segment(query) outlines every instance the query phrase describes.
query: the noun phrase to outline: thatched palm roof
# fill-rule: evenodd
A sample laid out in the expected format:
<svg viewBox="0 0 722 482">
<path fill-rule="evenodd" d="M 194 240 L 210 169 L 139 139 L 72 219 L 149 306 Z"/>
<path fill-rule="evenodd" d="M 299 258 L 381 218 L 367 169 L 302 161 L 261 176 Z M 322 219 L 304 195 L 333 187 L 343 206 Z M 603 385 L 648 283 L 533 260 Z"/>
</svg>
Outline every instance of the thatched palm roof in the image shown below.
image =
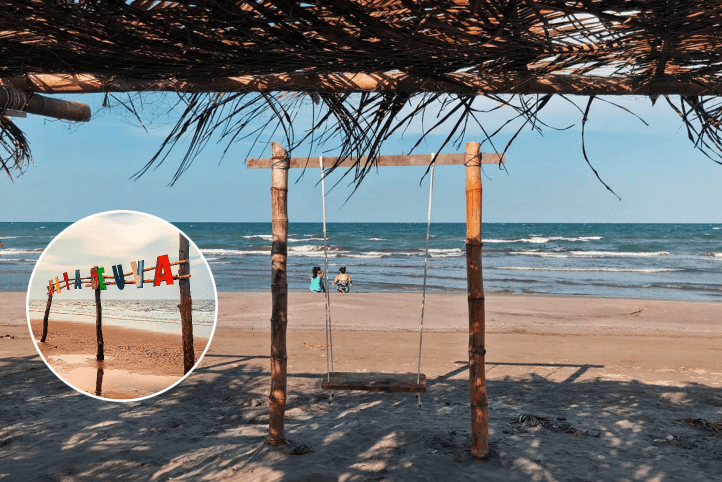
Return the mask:
<svg viewBox="0 0 722 482">
<path fill-rule="evenodd" d="M 452 94 L 446 109 L 461 130 L 475 117 L 471 102 L 475 95 L 580 93 L 592 96 L 603 94 L 682 95 L 678 101 L 667 100 L 678 110 L 699 148 L 719 153 L 719 104 L 714 96 L 722 94 L 722 3 L 709 1 L 694 2 L 667 0 L 574 1 L 564 0 L 469 1 L 449 0 L 314 0 L 308 1 L 262 0 L 254 2 L 212 1 L 27 1 L 0 1 L 0 76 L 2 84 L 28 92 L 94 92 L 168 90 L 187 92 L 189 108 L 177 126 L 177 133 L 191 129 L 202 138 L 220 130 L 232 137 L 260 110 L 273 111 L 287 134 L 290 130 L 289 108 L 305 96 L 280 99 L 268 91 L 298 91 L 311 94 L 313 101 L 324 104 L 315 126 L 329 118 L 337 122 L 325 134 L 341 136 L 342 155 L 368 155 L 371 163 L 385 137 L 409 121 L 398 114 L 409 104 L 417 114 L 443 94 Z M 547 103 L 548 97 L 518 98 L 517 113 L 530 119 Z M 5 116 L 2 125 L 6 150 L 17 152 L 12 124 Z M 193 148 L 179 170 L 179 175 L 193 158 Z M 236 92 L 225 96 L 201 94 L 212 91 Z M 175 139 L 172 135 L 161 148 L 171 147 Z M 349 97 L 349 92 L 368 92 L 360 97 Z"/>
</svg>

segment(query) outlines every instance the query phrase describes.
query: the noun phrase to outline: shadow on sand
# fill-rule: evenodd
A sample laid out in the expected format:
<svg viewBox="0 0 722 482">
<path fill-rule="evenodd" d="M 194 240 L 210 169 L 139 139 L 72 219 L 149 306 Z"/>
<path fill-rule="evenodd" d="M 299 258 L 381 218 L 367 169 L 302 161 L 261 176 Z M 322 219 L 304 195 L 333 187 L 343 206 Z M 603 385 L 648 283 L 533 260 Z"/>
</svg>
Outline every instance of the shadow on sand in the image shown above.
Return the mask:
<svg viewBox="0 0 722 482">
<path fill-rule="evenodd" d="M 183 384 L 158 397 L 140 402 L 103 402 L 77 393 L 58 380 L 37 356 L 0 359 L 0 477 L 9 480 L 199 480 L 228 478 L 242 480 L 709 480 L 722 473 L 722 436 L 673 422 L 685 418 L 722 419 L 722 395 L 718 389 L 692 384 L 680 387 L 605 380 L 577 381 L 585 365 L 573 365 L 579 369 L 563 383 L 535 375 L 489 381 L 491 460 L 483 463 L 469 458 L 468 380 L 451 378 L 464 372 L 465 366 L 431 381 L 420 408 L 415 397 L 409 394 L 337 393 L 330 402 L 330 394 L 320 389 L 321 375 L 293 374 L 289 377 L 286 431 L 289 445 L 275 449 L 267 445 L 269 375 L 267 357 L 207 354 L 202 365 Z M 520 424 L 520 414 L 553 421 L 546 425 Z M 558 430 L 554 427 L 570 427 L 575 430 Z"/>
</svg>

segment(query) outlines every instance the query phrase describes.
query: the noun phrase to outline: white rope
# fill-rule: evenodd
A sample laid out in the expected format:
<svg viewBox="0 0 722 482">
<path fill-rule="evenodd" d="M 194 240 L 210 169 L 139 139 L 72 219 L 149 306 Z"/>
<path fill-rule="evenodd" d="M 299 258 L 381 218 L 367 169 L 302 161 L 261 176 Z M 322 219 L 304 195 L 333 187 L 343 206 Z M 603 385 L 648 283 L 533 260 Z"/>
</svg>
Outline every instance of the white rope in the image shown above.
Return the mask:
<svg viewBox="0 0 722 482">
<path fill-rule="evenodd" d="M 420 383 L 421 363 L 423 340 L 423 327 L 425 308 L 425 300 L 427 280 L 427 273 L 429 249 L 430 228 L 432 207 L 434 172 L 434 166 L 432 165 L 430 169 L 430 180 L 429 197 L 427 221 L 426 244 L 424 264 L 424 270 L 422 294 L 421 319 L 420 326 L 420 333 L 419 350 L 417 376 L 417 384 Z M 421 403 L 420 396 L 418 396 L 419 406 Z M 433 162 L 434 156 L 432 152 L 431 159 Z"/>
<path fill-rule="evenodd" d="M 334 372 L 333 359 L 332 327 L 331 320 L 330 295 L 330 287 L 328 275 L 328 252 L 326 218 L 325 191 L 325 179 L 323 167 L 323 158 L 319 155 L 319 162 L 321 173 L 322 205 L 323 213 L 324 268 L 324 272 L 327 279 L 326 287 L 325 291 L 326 295 L 326 324 L 325 322 L 326 336 L 327 378 L 330 382 L 330 373 Z M 420 383 L 420 378 L 421 362 L 423 342 L 423 327 L 425 308 L 425 300 L 426 290 L 431 217 L 433 194 L 434 166 L 432 165 L 430 169 L 430 178 L 429 199 L 427 221 L 426 243 L 424 265 L 424 272 L 422 294 L 422 299 L 419 348 L 417 378 L 417 384 Z M 420 395 L 417 395 L 419 406 L 421 406 Z M 432 161 L 435 154 L 431 154 Z"/>
<path fill-rule="evenodd" d="M 323 157 L 319 155 L 319 160 L 321 175 L 322 203 L 323 215 L 323 229 L 324 251 L 324 274 L 327 278 L 325 286 L 326 302 L 326 347 L 327 369 L 327 380 L 330 381 L 330 373 L 334 372 L 333 361 L 332 336 L 331 321 L 330 298 L 330 289 L 328 269 L 328 251 L 327 240 L 326 217 L 325 192 L 325 178 L 323 166 Z M 323 287 L 323 278 L 320 281 Z"/>
</svg>

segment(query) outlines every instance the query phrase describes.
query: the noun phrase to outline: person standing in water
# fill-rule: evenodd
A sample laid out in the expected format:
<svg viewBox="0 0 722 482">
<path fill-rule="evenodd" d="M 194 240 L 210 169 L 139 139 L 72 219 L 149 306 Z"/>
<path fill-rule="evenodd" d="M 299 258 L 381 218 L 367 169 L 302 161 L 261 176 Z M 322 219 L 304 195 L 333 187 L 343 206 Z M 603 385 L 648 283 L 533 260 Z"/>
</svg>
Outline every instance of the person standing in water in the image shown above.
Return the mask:
<svg viewBox="0 0 722 482">
<path fill-rule="evenodd" d="M 313 267 L 312 272 L 311 282 L 309 288 L 310 291 L 320 293 L 325 292 L 325 288 L 323 283 L 322 278 L 324 274 L 319 267 Z"/>
<path fill-rule="evenodd" d="M 351 278 L 346 272 L 346 267 L 342 265 L 339 269 L 339 273 L 332 282 L 332 284 L 337 286 L 337 291 L 343 293 L 348 293 L 353 285 Z"/>
</svg>

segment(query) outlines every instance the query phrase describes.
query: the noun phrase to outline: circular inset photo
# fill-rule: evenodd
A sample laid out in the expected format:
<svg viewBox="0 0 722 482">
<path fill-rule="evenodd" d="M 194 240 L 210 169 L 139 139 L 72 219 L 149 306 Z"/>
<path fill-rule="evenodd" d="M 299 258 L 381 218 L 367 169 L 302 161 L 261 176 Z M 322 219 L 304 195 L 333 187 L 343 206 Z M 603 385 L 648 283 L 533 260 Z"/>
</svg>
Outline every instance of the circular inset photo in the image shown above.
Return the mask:
<svg viewBox="0 0 722 482">
<path fill-rule="evenodd" d="M 171 388 L 187 376 L 198 363 L 210 344 L 217 317 L 217 294 L 212 274 L 205 259 L 193 242 L 174 226 L 159 218 L 143 213 L 128 211 L 113 211 L 90 216 L 71 225 L 54 238 L 41 255 L 32 273 L 27 298 L 28 325 L 38 351 L 50 369 L 63 381 L 80 392 L 102 399 L 130 401 L 151 397 Z"/>
</svg>

